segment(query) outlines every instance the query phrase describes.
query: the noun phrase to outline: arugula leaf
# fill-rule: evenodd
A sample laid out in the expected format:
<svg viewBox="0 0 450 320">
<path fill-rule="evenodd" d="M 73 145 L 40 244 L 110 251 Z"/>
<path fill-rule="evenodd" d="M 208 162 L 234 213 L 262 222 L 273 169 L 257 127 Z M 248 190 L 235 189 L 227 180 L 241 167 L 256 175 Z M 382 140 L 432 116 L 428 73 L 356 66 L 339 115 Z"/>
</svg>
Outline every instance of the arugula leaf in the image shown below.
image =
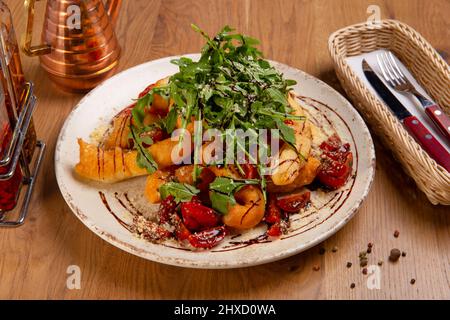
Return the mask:
<svg viewBox="0 0 450 320">
<path fill-rule="evenodd" d="M 145 116 L 145 109 L 152 103 L 153 99 L 153 94 L 148 94 L 137 100 L 135 107 L 132 110 L 132 115 L 135 122 L 138 126 L 143 126 L 143 120 Z"/>
<path fill-rule="evenodd" d="M 153 95 L 158 94 L 172 101 L 171 110 L 157 125 L 170 134 L 175 129 L 177 120 L 180 116 L 184 129 L 193 117 L 203 122 L 207 128 L 215 128 L 224 132 L 228 129 L 280 129 L 280 139 L 291 145 L 296 144 L 293 130 L 282 121 L 287 120 L 301 120 L 305 118 L 290 114 L 291 110 L 286 96 L 296 81 L 287 79 L 264 59 L 261 52 L 256 48 L 259 41 L 245 35 L 234 33 L 232 28 L 225 26 L 212 38 L 196 25 L 192 25 L 192 29 L 200 34 L 206 40 L 199 61 L 184 57 L 172 61 L 180 70 L 170 77 L 168 85 L 161 87 L 154 87 L 144 96 L 139 99 L 132 111 L 133 121 L 136 133 L 132 136 L 139 154 L 138 164 L 147 168 L 150 173 L 156 165 L 151 157 L 143 146 L 151 144 L 147 138 L 140 139 L 148 129 L 144 124 L 144 119 L 153 102 Z M 242 186 L 242 182 L 218 180 L 215 186 L 220 189 L 226 187 L 235 191 Z M 197 165 L 193 174 L 196 179 L 200 173 Z M 245 149 L 246 145 L 238 144 L 235 149 L 240 150 Z M 223 195 L 213 196 L 222 204 Z M 265 191 L 265 182 L 263 178 L 259 183 Z M 264 149 L 269 149 L 268 144 L 259 146 Z M 232 197 L 232 193 L 226 193 L 227 197 Z M 224 192 L 219 190 L 212 190 L 216 193 Z M 238 170 L 243 169 L 237 164 Z M 232 143 L 237 144 L 235 138 Z"/>
<path fill-rule="evenodd" d="M 159 191 L 162 199 L 166 199 L 171 194 L 176 202 L 184 202 L 191 201 L 193 197 L 201 191 L 197 189 L 193 186 L 185 183 L 167 182 L 159 187 Z"/>
<path fill-rule="evenodd" d="M 153 139 L 150 136 L 146 135 L 142 136 L 141 135 L 141 140 L 143 144 L 150 145 L 154 144 L 153 143 Z"/>
<path fill-rule="evenodd" d="M 276 122 L 277 126 L 280 131 L 280 134 L 283 140 L 290 144 L 291 146 L 295 146 L 296 141 L 295 140 L 295 133 L 294 129 L 290 127 L 282 121 L 280 120 L 276 120 Z"/>
<path fill-rule="evenodd" d="M 130 132 L 132 136 L 136 146 L 137 152 L 137 156 L 136 161 L 138 166 L 146 169 L 148 173 L 152 173 L 157 170 L 158 166 L 157 164 L 145 146 L 143 145 L 144 143 L 141 138 L 139 132 L 136 132 L 135 126 L 131 124 L 130 127 Z M 150 144 L 154 143 L 152 140 Z M 149 142 L 151 141 L 146 140 Z"/>
<path fill-rule="evenodd" d="M 229 195 L 220 193 L 215 191 L 211 191 L 210 194 L 210 198 L 212 206 L 212 208 L 222 214 L 226 214 L 228 212 L 228 208 L 236 204 L 236 201 L 234 197 Z"/>
<path fill-rule="evenodd" d="M 171 134 L 174 130 L 175 129 L 178 117 L 178 114 L 177 109 L 173 108 L 169 111 L 169 112 L 167 116 L 163 120 L 163 124 L 164 128 L 168 134 Z"/>
<path fill-rule="evenodd" d="M 211 200 L 213 209 L 214 209 L 223 214 L 226 214 L 229 206 L 234 205 L 236 201 L 233 194 L 243 187 L 247 185 L 256 185 L 260 184 L 260 181 L 256 179 L 238 179 L 240 180 L 224 177 L 218 177 L 209 185 L 210 193 L 210 200 Z"/>
<path fill-rule="evenodd" d="M 255 185 L 259 184 L 259 180 L 257 179 L 238 179 L 240 180 L 224 177 L 216 177 L 215 179 L 209 186 L 210 189 L 213 190 L 229 195 L 237 191 L 241 188 L 246 185 Z"/>
<path fill-rule="evenodd" d="M 287 106 L 288 104 L 288 102 L 285 93 L 284 95 L 281 91 L 270 87 L 266 89 L 266 92 L 271 99 L 273 101 L 279 103 L 283 106 Z"/>
</svg>

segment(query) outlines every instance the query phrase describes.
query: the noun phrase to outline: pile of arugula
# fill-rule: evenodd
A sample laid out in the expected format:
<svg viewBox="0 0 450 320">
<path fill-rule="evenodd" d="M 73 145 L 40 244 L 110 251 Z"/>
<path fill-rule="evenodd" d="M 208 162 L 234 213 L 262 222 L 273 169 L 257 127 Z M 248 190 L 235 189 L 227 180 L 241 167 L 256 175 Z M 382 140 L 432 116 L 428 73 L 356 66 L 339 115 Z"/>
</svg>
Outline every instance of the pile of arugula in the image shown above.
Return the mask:
<svg viewBox="0 0 450 320">
<path fill-rule="evenodd" d="M 226 129 L 256 130 L 261 129 L 278 129 L 281 140 L 291 145 L 295 144 L 294 130 L 284 123 L 287 119 L 302 120 L 302 117 L 291 115 L 291 109 L 287 100 L 287 93 L 296 82 L 292 80 L 285 80 L 281 74 L 265 60 L 255 46 L 259 43 L 256 39 L 240 34 L 232 33 L 233 29 L 226 25 L 214 38 L 210 38 L 207 34 L 196 26 L 192 25 L 193 29 L 198 32 L 207 40 L 202 50 L 200 60 L 196 61 L 185 57 L 171 61 L 179 67 L 179 72 L 170 77 L 168 85 L 152 89 L 144 96 L 139 99 L 132 111 L 133 121 L 131 128 L 131 137 L 138 152 L 138 165 L 146 169 L 151 173 L 157 169 L 157 165 L 144 145 L 152 144 L 151 138 L 142 134 L 157 126 L 171 134 L 175 128 L 177 119 L 181 116 L 183 129 L 194 118 L 202 122 L 205 129 L 213 128 L 225 133 Z M 153 94 L 158 94 L 167 99 L 172 99 L 174 103 L 166 117 L 159 122 L 148 126 L 143 125 L 143 120 L 153 101 Z M 210 187 L 222 200 L 233 202 L 231 191 L 236 191 L 237 185 L 229 192 L 213 189 L 220 183 L 235 184 L 232 179 L 217 178 Z M 161 191 L 194 195 L 196 191 L 185 186 L 174 187 L 175 181 Z M 233 139 L 236 151 L 239 147 L 249 156 L 247 146 L 239 144 Z M 262 174 L 260 183 L 265 196 L 265 180 Z M 201 171 L 196 167 L 194 171 L 194 181 L 196 181 Z M 270 151 L 270 146 L 266 144 L 257 146 Z M 235 161 L 239 171 L 244 172 L 239 164 Z M 257 164 L 259 172 L 263 169 L 261 164 Z M 256 183 L 250 180 L 238 183 Z"/>
</svg>

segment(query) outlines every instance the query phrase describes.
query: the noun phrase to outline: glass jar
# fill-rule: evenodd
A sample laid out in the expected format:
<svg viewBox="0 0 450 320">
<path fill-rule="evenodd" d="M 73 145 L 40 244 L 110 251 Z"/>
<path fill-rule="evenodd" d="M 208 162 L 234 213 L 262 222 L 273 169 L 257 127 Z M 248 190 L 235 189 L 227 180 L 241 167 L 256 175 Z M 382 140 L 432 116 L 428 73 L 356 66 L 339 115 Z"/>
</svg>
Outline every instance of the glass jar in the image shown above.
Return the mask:
<svg viewBox="0 0 450 320">
<path fill-rule="evenodd" d="M 28 98 L 29 90 L 26 90 L 26 82 L 22 70 L 18 46 L 12 21 L 11 13 L 5 3 L 0 0 L 0 175 L 4 175 L 0 181 L 0 221 L 5 211 L 10 211 L 16 207 L 24 177 L 29 177 L 29 165 L 32 160 L 34 151 L 36 144 L 36 133 L 31 121 L 29 126 L 22 145 L 19 138 L 26 129 L 23 126 L 24 119 L 31 117 L 25 111 L 25 102 Z"/>
<path fill-rule="evenodd" d="M 5 100 L 12 126 L 14 127 L 24 104 L 25 82 L 25 78 L 22 69 L 21 61 L 19 53 L 19 49 L 12 21 L 12 17 L 8 8 L 4 2 L 0 0 L 0 44 L 1 48 L 0 53 L 1 57 L 0 62 L 0 69 L 1 80 L 6 98 Z M 36 143 L 36 134 L 33 122 L 31 122 L 24 144 L 24 155 L 28 163 L 31 162 Z"/>
<path fill-rule="evenodd" d="M 13 210 L 17 204 L 18 197 L 22 180 L 22 172 L 20 166 L 16 165 L 13 176 L 7 180 L 0 180 L 0 217 L 3 212 Z M 0 86 L 0 159 L 5 159 L 11 144 L 13 134 L 6 106 L 6 96 L 3 91 L 3 86 Z M 0 166 L 0 174 L 5 174 L 10 171 L 12 165 L 11 161 L 7 161 L 4 165 Z"/>
</svg>

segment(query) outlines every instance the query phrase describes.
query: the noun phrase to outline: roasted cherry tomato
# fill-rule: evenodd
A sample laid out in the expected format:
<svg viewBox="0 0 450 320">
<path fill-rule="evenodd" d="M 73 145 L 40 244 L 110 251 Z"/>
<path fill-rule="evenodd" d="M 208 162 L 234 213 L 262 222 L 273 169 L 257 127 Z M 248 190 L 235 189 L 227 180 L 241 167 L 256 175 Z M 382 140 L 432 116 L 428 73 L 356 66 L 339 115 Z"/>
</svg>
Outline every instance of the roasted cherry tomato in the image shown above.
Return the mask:
<svg viewBox="0 0 450 320">
<path fill-rule="evenodd" d="M 279 223 L 281 219 L 281 213 L 280 209 L 277 205 L 275 196 L 271 195 L 269 198 L 269 201 L 265 216 L 265 222 L 269 224 L 272 224 Z"/>
<path fill-rule="evenodd" d="M 209 249 L 215 246 L 224 239 L 227 233 L 225 226 L 220 226 L 191 234 L 188 239 L 191 245 L 196 248 L 200 248 Z"/>
<path fill-rule="evenodd" d="M 214 210 L 201 204 L 198 200 L 187 202 L 181 203 L 181 212 L 185 226 L 192 231 L 199 231 L 207 229 L 214 227 L 218 225 L 220 221 L 218 215 L 214 211 Z"/>
<path fill-rule="evenodd" d="M 167 222 L 170 220 L 170 216 L 174 213 L 177 205 L 172 195 L 170 195 L 161 201 L 158 212 L 159 218 L 160 223 L 162 224 Z"/>
<path fill-rule="evenodd" d="M 294 194 L 289 195 L 278 198 L 276 203 L 279 208 L 289 213 L 295 213 L 299 212 L 300 209 L 306 206 L 310 199 L 310 193 L 308 190 L 307 192 Z"/>
<path fill-rule="evenodd" d="M 241 166 L 244 172 L 244 178 L 249 179 L 253 179 L 257 178 L 258 174 L 258 172 L 255 164 L 241 164 Z"/>
<path fill-rule="evenodd" d="M 331 136 L 328 141 L 322 143 L 320 147 L 323 151 L 322 156 L 322 163 L 317 176 L 318 179 L 322 184 L 331 189 L 336 189 L 345 184 L 351 172 L 353 163 L 353 156 L 350 150 L 350 145 L 341 143 L 340 139 L 335 136 Z"/>
<path fill-rule="evenodd" d="M 325 161 L 322 166 L 321 170 L 319 172 L 317 177 L 322 184 L 329 188 L 333 189 L 337 189 L 345 184 L 351 172 L 352 167 L 353 159 L 352 153 L 348 153 L 343 161 Z"/>
<path fill-rule="evenodd" d="M 322 142 L 321 146 L 320 144 L 320 149 L 324 150 L 326 152 L 334 151 L 338 149 L 342 144 L 341 140 L 338 135 L 334 134 L 327 139 L 327 141 Z"/>
<path fill-rule="evenodd" d="M 181 220 L 181 219 L 178 218 L 178 222 L 176 226 L 176 230 L 175 232 L 177 240 L 181 241 L 188 240 L 191 234 L 192 234 L 187 228 Z"/>
<path fill-rule="evenodd" d="M 269 236 L 274 237 L 278 237 L 282 235 L 282 229 L 280 225 L 280 222 L 277 222 L 269 227 L 266 233 Z"/>
<path fill-rule="evenodd" d="M 203 167 L 198 180 L 197 187 L 199 189 L 202 191 L 204 191 L 208 192 L 209 190 L 209 184 L 213 182 L 215 179 L 216 175 L 207 167 Z"/>
</svg>

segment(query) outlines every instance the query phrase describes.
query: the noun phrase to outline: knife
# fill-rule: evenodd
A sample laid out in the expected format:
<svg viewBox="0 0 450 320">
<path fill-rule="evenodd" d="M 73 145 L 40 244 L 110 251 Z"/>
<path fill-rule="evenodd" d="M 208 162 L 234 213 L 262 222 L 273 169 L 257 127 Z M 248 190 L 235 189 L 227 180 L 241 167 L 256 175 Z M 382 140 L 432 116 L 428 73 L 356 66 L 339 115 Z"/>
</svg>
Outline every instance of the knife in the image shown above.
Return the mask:
<svg viewBox="0 0 450 320">
<path fill-rule="evenodd" d="M 442 166 L 450 173 L 450 154 L 446 149 L 432 134 L 421 122 L 418 118 L 411 114 L 391 92 L 376 73 L 370 66 L 364 58 L 361 65 L 365 76 L 371 85 L 389 108 L 421 146 L 436 162 Z"/>
</svg>

